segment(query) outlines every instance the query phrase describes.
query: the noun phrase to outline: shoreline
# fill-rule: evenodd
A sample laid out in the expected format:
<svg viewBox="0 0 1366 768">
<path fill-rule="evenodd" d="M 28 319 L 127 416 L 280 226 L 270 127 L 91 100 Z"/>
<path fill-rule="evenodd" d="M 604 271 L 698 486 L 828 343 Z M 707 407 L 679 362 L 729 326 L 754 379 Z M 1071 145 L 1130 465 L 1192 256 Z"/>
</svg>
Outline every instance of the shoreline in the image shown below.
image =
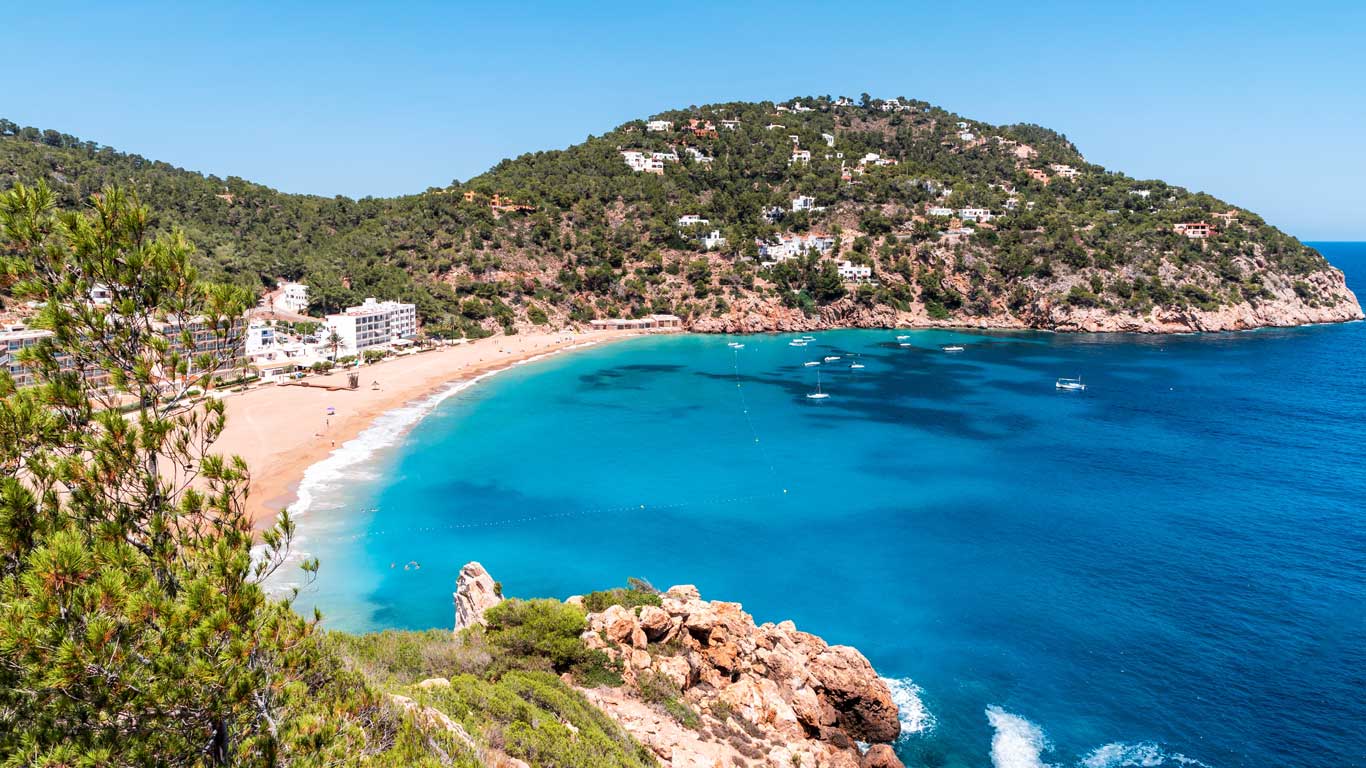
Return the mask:
<svg viewBox="0 0 1366 768">
<path fill-rule="evenodd" d="M 309 469 L 328 460 L 348 443 L 376 424 L 385 414 L 413 406 L 480 379 L 539 357 L 649 334 L 611 331 L 573 332 L 562 331 L 491 337 L 359 367 L 361 386 L 358 390 L 330 390 L 316 387 L 268 385 L 222 398 L 228 415 L 226 427 L 213 448 L 213 454 L 241 456 L 252 470 L 251 491 L 245 505 L 254 528 L 259 531 L 272 525 L 280 511 L 296 503 Z M 348 369 L 306 379 L 312 385 L 345 386 Z"/>
</svg>

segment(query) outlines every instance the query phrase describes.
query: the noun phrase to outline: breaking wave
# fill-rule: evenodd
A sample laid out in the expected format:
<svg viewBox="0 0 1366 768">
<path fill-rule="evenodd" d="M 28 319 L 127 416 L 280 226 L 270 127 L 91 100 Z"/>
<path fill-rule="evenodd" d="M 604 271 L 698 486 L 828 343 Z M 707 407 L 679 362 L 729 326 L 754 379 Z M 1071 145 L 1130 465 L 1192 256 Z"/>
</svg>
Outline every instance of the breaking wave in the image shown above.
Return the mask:
<svg viewBox="0 0 1366 768">
<path fill-rule="evenodd" d="M 992 705 L 986 709 L 985 714 L 990 724 L 995 730 L 991 745 L 991 757 L 994 768 L 1055 768 L 1052 764 L 1043 762 L 1042 754 L 1053 748 L 1040 727 L 1020 716 L 1007 712 L 998 706 Z"/>
<path fill-rule="evenodd" d="M 923 690 L 910 679 L 882 678 L 883 682 L 887 685 L 897 706 L 902 738 L 912 735 L 924 734 L 933 730 L 936 722 L 934 717 L 925 706 L 921 698 Z"/>
</svg>

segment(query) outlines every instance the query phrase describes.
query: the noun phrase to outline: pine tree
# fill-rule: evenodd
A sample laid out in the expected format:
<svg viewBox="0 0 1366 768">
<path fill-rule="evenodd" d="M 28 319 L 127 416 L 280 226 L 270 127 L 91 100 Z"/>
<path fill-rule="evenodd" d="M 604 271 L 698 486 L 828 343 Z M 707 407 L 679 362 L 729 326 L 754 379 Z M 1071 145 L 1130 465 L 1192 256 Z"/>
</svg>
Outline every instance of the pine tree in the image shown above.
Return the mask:
<svg viewBox="0 0 1366 768">
<path fill-rule="evenodd" d="M 17 389 L 8 372 L 0 372 L 0 755 L 2 765 L 191 765 L 276 764 L 281 753 L 280 714 L 294 688 L 319 685 L 317 625 L 295 616 L 287 601 L 269 600 L 260 582 L 284 560 L 294 527 L 286 516 L 262 535 L 264 556 L 252 559 L 253 529 L 244 509 L 250 474 L 242 461 L 209 452 L 225 423 L 222 400 L 195 397 L 232 373 L 242 345 L 241 316 L 251 297 L 241 288 L 200 282 L 190 263 L 191 248 L 181 233 L 153 234 L 146 209 L 125 191 L 111 188 L 92 198 L 84 212 L 59 212 L 49 188 L 19 186 L 0 197 L 0 252 L 14 295 L 42 303 L 34 325 L 52 333 L 18 357 L 36 373 L 37 385 Z M 107 292 L 108 302 L 90 300 L 96 291 Z"/>
</svg>

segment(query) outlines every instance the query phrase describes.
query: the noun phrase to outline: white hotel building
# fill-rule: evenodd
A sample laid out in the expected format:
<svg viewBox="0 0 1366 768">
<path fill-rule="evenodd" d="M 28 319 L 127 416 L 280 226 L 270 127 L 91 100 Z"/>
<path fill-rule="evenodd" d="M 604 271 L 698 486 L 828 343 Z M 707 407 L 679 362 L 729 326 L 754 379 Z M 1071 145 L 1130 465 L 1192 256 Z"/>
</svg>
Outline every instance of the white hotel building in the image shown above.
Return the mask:
<svg viewBox="0 0 1366 768">
<path fill-rule="evenodd" d="M 368 297 L 362 305 L 347 308 L 342 313 L 326 315 L 326 324 L 330 332 L 335 332 L 341 340 L 337 350 L 338 357 L 361 354 L 364 350 L 390 344 L 395 340 L 412 338 L 418 332 L 415 305 L 392 301 L 379 301 Z"/>
</svg>

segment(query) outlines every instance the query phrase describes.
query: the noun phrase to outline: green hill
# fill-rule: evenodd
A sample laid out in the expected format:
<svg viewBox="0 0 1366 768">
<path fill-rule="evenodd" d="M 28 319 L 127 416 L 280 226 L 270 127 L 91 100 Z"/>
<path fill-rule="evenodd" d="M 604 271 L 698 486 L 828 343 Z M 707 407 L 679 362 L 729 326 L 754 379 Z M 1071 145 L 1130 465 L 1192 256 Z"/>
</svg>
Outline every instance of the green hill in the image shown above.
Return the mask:
<svg viewBox="0 0 1366 768">
<path fill-rule="evenodd" d="M 284 278 L 307 281 L 318 312 L 374 295 L 414 300 L 429 330 L 455 334 L 671 311 L 699 330 L 757 330 L 800 326 L 945 324 L 1109 330 L 1190 330 L 1350 319 L 1361 315 L 1355 299 L 1323 257 L 1246 209 L 1156 180 L 1140 181 L 1089 163 L 1064 135 L 1033 125 L 992 126 L 911 99 L 841 104 L 826 97 L 775 103 L 727 103 L 671 111 L 653 117 L 673 125 L 654 132 L 636 120 L 562 151 L 537 152 L 506 160 L 467 182 L 400 198 L 358 200 L 284 194 L 241 179 L 207 177 L 59 134 L 0 121 L 0 186 L 46 178 L 71 205 L 109 182 L 132 183 L 165 227 L 181 226 L 195 243 L 209 274 L 261 290 Z M 820 231 L 833 236 L 833 250 L 764 268 L 756 241 Z M 663 152 L 662 175 L 630 168 L 622 151 Z M 857 285 L 840 279 L 835 266 L 844 261 L 871 269 L 872 282 Z M 1209 238 L 1178 234 L 1176 224 L 1213 224 Z M 716 229 L 727 245 L 706 252 L 700 236 Z M 962 209 L 984 209 L 991 221 L 965 222 Z M 689 213 L 708 221 L 704 226 L 678 226 Z M 809 210 L 793 211 L 798 196 L 811 198 Z"/>
</svg>

